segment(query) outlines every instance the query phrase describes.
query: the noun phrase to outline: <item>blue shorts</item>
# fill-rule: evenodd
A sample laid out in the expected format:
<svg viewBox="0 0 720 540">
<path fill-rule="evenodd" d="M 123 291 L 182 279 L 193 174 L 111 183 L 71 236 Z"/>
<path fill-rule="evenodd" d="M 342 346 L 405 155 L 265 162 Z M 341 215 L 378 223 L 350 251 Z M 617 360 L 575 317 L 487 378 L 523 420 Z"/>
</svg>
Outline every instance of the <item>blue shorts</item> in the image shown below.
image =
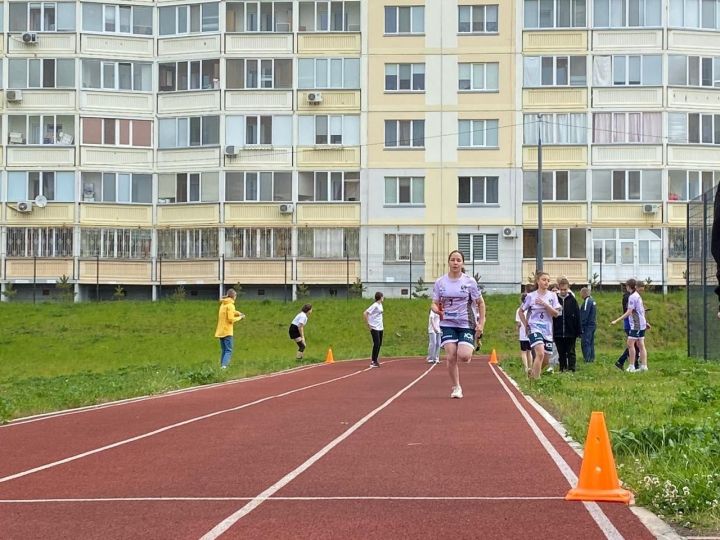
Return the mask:
<svg viewBox="0 0 720 540">
<path fill-rule="evenodd" d="M 449 343 L 457 343 L 459 344 L 464 343 L 473 348 L 475 348 L 475 330 L 467 328 L 445 327 L 441 326 L 442 337 L 441 338 L 441 346 L 444 346 Z"/>
<path fill-rule="evenodd" d="M 528 335 L 528 339 L 532 348 L 541 343 L 545 344 L 544 345 L 544 350 L 549 353 L 552 353 L 553 349 L 553 341 L 547 340 L 543 334 L 539 332 L 535 332 Z"/>
<path fill-rule="evenodd" d="M 628 333 L 628 337 L 631 339 L 643 339 L 645 336 L 645 330 L 629 330 Z"/>
</svg>

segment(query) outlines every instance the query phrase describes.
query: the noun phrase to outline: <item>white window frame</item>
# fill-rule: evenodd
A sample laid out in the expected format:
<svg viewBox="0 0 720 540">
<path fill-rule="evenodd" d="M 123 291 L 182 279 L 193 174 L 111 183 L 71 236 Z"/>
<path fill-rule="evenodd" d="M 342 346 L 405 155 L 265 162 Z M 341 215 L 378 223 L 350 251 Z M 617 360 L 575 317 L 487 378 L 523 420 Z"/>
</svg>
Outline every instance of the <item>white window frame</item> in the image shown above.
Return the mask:
<svg viewBox="0 0 720 540">
<path fill-rule="evenodd" d="M 292 256 L 292 232 L 290 228 L 270 227 L 226 227 L 224 232 L 225 236 L 225 246 L 224 253 L 226 259 L 283 259 L 287 253 L 288 258 Z"/>
<path fill-rule="evenodd" d="M 152 255 L 152 233 L 151 229 L 95 228 L 81 229 L 81 235 L 80 258 L 94 257 L 98 255 L 102 259 L 149 260 Z M 98 237 L 90 239 L 90 235 Z M 130 249 L 124 250 L 123 246 Z M 94 245 L 95 249 L 91 249 Z"/>
<path fill-rule="evenodd" d="M 107 117 L 91 117 L 101 120 L 101 143 L 81 143 L 84 145 L 90 145 L 94 146 L 98 145 L 124 147 L 152 148 L 152 121 L 147 120 Z M 149 146 L 139 146 L 134 143 L 134 122 L 144 122 L 150 122 L 150 142 Z M 124 144 L 120 142 L 120 120 L 126 120 L 129 122 L 128 131 L 128 143 Z M 111 143 L 105 141 L 105 137 L 106 133 L 105 128 L 106 121 L 112 121 L 115 123 L 114 128 L 114 138 L 115 142 Z M 82 117 L 81 120 L 83 120 L 90 117 Z"/>
<path fill-rule="evenodd" d="M 81 174 L 80 184 L 81 194 L 81 202 L 86 203 L 140 204 L 144 204 L 148 205 L 152 204 L 152 184 L 153 182 L 151 173 L 138 173 L 107 171 L 83 171 Z M 134 199 L 133 195 L 134 191 L 134 186 L 142 180 L 149 182 L 150 192 L 149 200 L 143 201 Z M 99 174 L 99 193 L 93 191 L 92 199 L 85 193 L 86 174 Z M 114 196 L 111 198 L 105 194 L 106 187 L 106 180 L 112 183 Z M 121 197 L 121 192 L 122 180 L 126 180 L 127 190 L 127 197 Z"/>
<path fill-rule="evenodd" d="M 88 58 L 83 58 L 81 66 L 81 87 L 83 90 L 102 91 L 136 92 L 145 93 L 151 93 L 153 90 L 153 64 L 148 62 L 122 61 L 116 61 L 100 60 Z M 99 74 L 100 86 L 96 88 L 84 85 L 84 76 L 86 67 L 91 62 L 97 62 L 99 66 Z M 145 66 L 149 66 L 149 81 L 146 80 L 148 89 L 144 90 L 135 88 L 136 84 L 136 67 L 140 65 Z M 119 66 L 122 64 L 129 64 L 131 71 L 130 76 L 132 88 L 128 89 L 119 87 L 120 78 L 119 75 Z M 107 86 L 105 79 L 106 72 L 105 67 L 113 66 L 113 86 Z"/>
<path fill-rule="evenodd" d="M 587 131 L 587 114 L 583 112 L 581 113 L 543 113 L 543 130 L 542 143 L 550 145 L 586 145 L 588 140 Z M 538 127 L 537 114 L 524 114 L 523 145 L 537 145 Z M 572 130 L 576 130 L 580 140 L 571 139 Z"/>
<path fill-rule="evenodd" d="M 421 35 L 425 33 L 425 6 L 421 5 L 408 6 L 403 5 L 401 6 L 385 6 L 384 15 L 384 35 L 389 36 L 417 35 Z M 410 31 L 399 31 L 401 10 L 409 10 Z M 389 10 L 394 10 L 395 23 L 394 28 L 388 28 L 388 16 Z M 423 28 L 416 28 L 417 24 Z"/>
<path fill-rule="evenodd" d="M 74 122 L 75 118 L 74 114 L 27 114 L 25 115 L 7 115 L 10 116 L 25 117 L 25 142 L 20 144 L 28 146 L 74 146 L 75 138 L 75 126 Z M 39 118 L 39 129 L 40 127 L 39 139 L 44 141 L 45 128 L 49 125 L 53 125 L 52 134 L 52 139 L 50 142 L 28 143 L 30 128 L 30 118 Z M 73 132 L 70 134 L 72 139 L 70 142 L 62 142 L 58 136 L 58 117 L 63 117 L 72 118 L 73 122 Z M 8 130 L 10 130 L 10 118 L 8 118 Z M 47 121 L 51 118 L 51 122 Z"/>
<path fill-rule="evenodd" d="M 496 119 L 469 120 L 458 120 L 458 149 L 467 149 L 488 148 L 495 149 L 499 148 L 499 121 Z M 462 145 L 463 136 L 469 134 L 470 140 L 470 145 Z"/>
<path fill-rule="evenodd" d="M 209 143 L 202 141 L 203 131 L 203 124 L 210 118 L 214 118 L 218 119 L 218 127 L 219 125 L 219 117 L 215 115 L 207 115 L 205 116 L 192 116 L 184 117 L 162 118 L 158 121 L 158 126 L 168 121 L 173 121 L 175 125 L 174 129 L 175 141 L 174 146 L 166 146 L 160 147 L 160 137 L 158 137 L 158 150 L 180 148 L 195 148 L 209 146 L 219 146 L 219 127 L 218 128 L 218 142 Z M 199 144 L 192 144 L 192 138 L 191 133 L 192 129 L 193 119 L 199 119 Z M 184 145 L 178 144 L 184 140 L 178 136 L 181 132 L 180 125 L 184 122 L 188 123 L 185 130 L 188 144 Z"/>
<path fill-rule="evenodd" d="M 425 120 L 417 119 L 407 120 L 385 120 L 385 149 L 395 149 L 399 148 L 406 149 L 421 149 L 425 148 Z M 401 124 L 409 122 L 410 137 L 407 141 L 400 139 Z M 396 137 L 393 141 L 388 141 L 392 144 L 388 145 L 387 132 L 388 126 L 394 124 Z M 418 126 L 422 125 L 422 132 L 423 134 L 421 144 L 414 144 L 419 138 L 415 136 L 416 125 Z M 407 144 L 400 144 L 403 142 L 407 142 Z"/>
<path fill-rule="evenodd" d="M 526 56 L 524 60 L 524 73 L 523 82 L 525 87 L 531 88 L 564 87 L 587 87 L 587 56 L 546 56 L 530 57 Z M 549 61 L 551 64 L 552 76 L 552 80 L 548 83 L 543 80 L 545 68 L 544 65 Z M 573 68 L 577 68 L 579 63 L 582 69 L 583 79 L 581 82 L 573 82 Z M 561 71 L 560 64 L 563 60 L 565 63 L 566 82 L 559 81 Z M 532 64 L 537 64 L 539 58 L 539 68 L 535 75 L 540 77 L 535 81 L 531 80 L 535 77 L 528 71 L 533 69 Z"/>
<path fill-rule="evenodd" d="M 720 114 L 706 113 L 669 113 L 668 118 L 669 128 L 668 132 L 669 142 L 673 144 L 714 145 L 720 145 Z M 673 126 L 677 124 L 677 120 L 682 118 L 682 137 L 678 138 L 677 133 L 673 130 Z M 704 128 L 709 127 L 709 138 L 705 137 Z M 691 125 L 693 117 L 697 117 L 696 126 Z"/>
<path fill-rule="evenodd" d="M 174 32 L 168 33 L 161 33 L 160 26 L 158 22 L 158 37 L 164 37 L 178 35 L 194 35 L 206 33 L 219 32 L 219 2 L 208 2 L 200 4 L 187 4 L 172 6 L 160 6 L 158 9 L 158 17 L 162 18 L 164 14 L 162 10 L 175 10 L 174 16 L 175 26 Z M 213 4 L 215 5 L 218 13 L 218 18 L 214 28 L 206 28 L 204 12 Z M 199 23 L 199 30 L 192 30 L 191 26 L 194 8 L 199 10 L 197 16 Z M 180 11 L 185 11 L 184 19 L 185 21 L 185 30 L 181 32 L 180 25 L 181 18 Z"/>
<path fill-rule="evenodd" d="M 670 169 L 668 172 L 668 202 L 686 202 L 693 199 L 710 190 L 715 190 L 720 180 L 720 170 L 684 170 Z M 676 187 L 676 177 L 678 174 L 682 174 L 682 192 L 673 191 Z"/>
<path fill-rule="evenodd" d="M 76 63 L 74 58 L 69 59 L 61 58 L 12 58 L 8 60 L 8 84 L 7 88 L 30 89 L 45 89 L 49 88 L 62 89 L 74 89 L 76 86 L 75 81 L 72 85 L 62 86 L 58 86 L 58 60 L 63 61 L 62 64 L 72 63 L 73 71 L 73 81 L 76 80 L 75 73 L 75 69 Z M 19 62 L 25 65 L 25 84 L 22 86 L 11 86 L 10 81 L 10 63 Z M 54 86 L 44 86 L 43 83 L 46 70 L 45 67 L 46 62 L 52 62 L 53 68 L 53 76 Z M 34 65 L 38 65 L 38 77 L 39 85 L 35 86 L 31 85 L 31 70 Z"/>
<path fill-rule="evenodd" d="M 499 92 L 499 63 L 494 62 L 488 63 L 458 63 L 458 91 L 462 93 L 479 92 Z M 475 75 L 481 71 L 482 86 L 475 87 L 475 81 L 481 77 Z M 488 84 L 489 79 L 496 81 L 494 86 Z M 494 72 L 494 77 L 488 77 L 488 72 Z M 462 83 L 467 80 L 467 85 Z"/>
<path fill-rule="evenodd" d="M 292 60 L 281 58 L 245 58 L 243 59 L 230 59 L 226 60 L 226 71 L 230 61 L 236 62 L 242 66 L 243 84 L 243 88 L 233 89 L 234 90 L 257 90 L 280 89 L 292 89 Z M 289 81 L 289 86 L 284 87 L 280 86 L 276 86 L 276 64 L 281 61 L 285 65 L 289 65 L 290 72 Z M 256 80 L 257 84 L 253 87 L 248 84 L 249 79 L 248 75 L 251 62 L 255 65 L 257 74 Z M 269 80 L 270 86 L 264 86 L 263 82 L 268 80 L 264 77 L 263 68 L 263 64 L 269 62 L 271 71 Z"/>
<path fill-rule="evenodd" d="M 359 258 L 359 228 L 345 227 L 323 227 L 319 228 L 303 227 L 298 229 L 297 243 L 298 247 L 297 254 L 298 258 L 327 259 L 343 259 L 348 258 L 355 259 Z M 308 253 L 308 248 L 312 246 L 312 253 Z"/>
<path fill-rule="evenodd" d="M 567 169 L 565 170 L 543 170 L 541 183 L 542 195 L 542 201 L 566 203 L 572 203 L 585 202 L 587 199 L 586 170 L 582 170 Z M 537 171 L 524 171 L 523 176 L 524 187 L 523 188 L 523 198 L 524 202 L 537 202 Z M 567 198 L 558 198 L 561 183 L 567 184 L 562 191 L 567 191 Z M 576 186 L 581 186 L 582 193 L 578 193 Z M 550 191 L 546 191 L 546 186 Z"/>
<path fill-rule="evenodd" d="M 302 58 L 298 59 L 298 88 L 306 90 L 345 89 L 358 89 L 360 85 L 360 81 L 358 76 L 358 88 L 350 84 L 349 70 L 351 65 L 359 67 L 359 59 L 354 58 L 334 57 L 329 57 L 325 58 Z M 303 80 L 301 85 L 303 66 L 307 66 L 307 62 L 313 62 L 313 85 L 307 86 Z M 339 86 L 333 82 L 332 72 L 333 62 L 341 61 L 342 65 L 342 81 Z M 327 84 L 320 84 L 318 74 L 323 71 L 322 66 L 323 61 L 326 65 L 324 76 Z"/>
<path fill-rule="evenodd" d="M 540 15 L 541 11 L 541 2 L 538 0 L 525 0 L 523 7 L 524 29 L 541 30 L 548 28 L 586 28 L 588 16 L 588 2 L 585 0 L 570 0 L 569 24 L 560 24 L 560 18 L 565 12 L 567 6 L 562 6 L 562 9 L 558 8 L 558 3 L 564 0 L 548 0 L 552 5 L 551 15 L 552 21 L 552 25 L 540 25 L 541 19 Z M 533 15 L 533 19 L 537 21 L 536 25 L 529 25 L 531 10 L 534 11 Z M 578 21 L 578 13 L 585 13 L 581 24 L 576 24 Z"/>
<path fill-rule="evenodd" d="M 673 24 L 668 24 L 668 28 L 686 28 L 715 30 L 720 29 L 720 2 L 716 0 L 714 3 L 714 13 L 712 19 L 708 20 L 704 17 L 703 8 L 703 3 L 698 0 L 670 0 L 668 9 L 669 19 Z M 687 20 L 694 16 L 698 17 L 696 21 Z M 679 25 L 675 24 L 679 21 L 681 21 Z"/>
<path fill-rule="evenodd" d="M 662 127 L 662 117 L 660 112 L 648 112 L 626 111 L 616 112 L 593 112 L 593 144 L 600 144 L 604 145 L 613 144 L 662 144 L 663 140 Z M 610 140 L 601 142 L 597 140 L 598 133 L 595 126 L 600 115 L 606 116 L 610 116 L 610 133 L 606 133 Z M 630 120 L 631 116 L 639 116 L 640 120 L 639 133 L 630 133 Z M 656 124 L 661 133 L 653 134 L 647 133 L 647 127 L 653 125 L 649 120 L 648 114 L 659 120 Z M 629 139 L 632 134 L 640 140 L 633 141 Z"/>
<path fill-rule="evenodd" d="M 662 28 L 662 9 L 663 3 L 659 0 L 594 0 L 593 5 L 593 26 L 596 28 Z M 657 3 L 658 12 L 654 15 L 658 16 L 657 24 L 646 24 L 648 11 L 648 5 L 652 2 Z M 602 24 L 597 15 L 603 3 L 607 4 L 607 15 L 608 25 Z M 630 24 L 630 19 L 634 8 L 633 3 L 637 3 L 638 24 Z M 619 5 L 622 9 L 620 14 L 621 20 L 619 24 L 613 20 L 617 15 L 616 11 Z"/>
<path fill-rule="evenodd" d="M 348 14 L 348 4 L 357 4 L 357 15 L 360 16 L 360 2 L 358 1 L 327 0 L 305 1 L 300 0 L 298 8 L 298 18 L 300 21 L 299 11 L 303 6 L 313 9 L 313 29 L 298 30 L 301 32 L 313 32 L 317 33 L 322 32 L 360 32 L 360 25 L 359 21 L 353 25 L 350 24 Z M 341 6 L 342 29 L 338 29 L 334 26 L 332 21 L 333 17 L 332 8 L 338 5 Z M 317 24 L 323 21 L 318 14 L 318 6 L 325 5 L 325 14 L 327 18 L 324 24 Z M 325 28 L 319 28 L 319 26 L 325 26 Z"/>
<path fill-rule="evenodd" d="M 360 176 L 359 171 L 347 171 L 318 170 L 314 171 L 300 171 L 298 178 L 298 202 L 330 202 L 334 203 L 345 202 L 355 203 L 360 201 L 360 187 L 359 182 Z M 336 196 L 337 192 L 335 188 L 336 182 L 340 188 L 340 194 L 339 198 Z M 323 192 L 327 194 L 327 198 L 318 198 L 318 194 Z M 307 188 L 308 181 L 311 186 L 311 194 L 308 194 Z"/>
<path fill-rule="evenodd" d="M 479 176 L 458 176 L 458 206 L 462 207 L 473 206 L 495 206 L 499 205 L 499 177 L 495 176 Z M 469 196 L 468 201 L 461 201 L 462 184 L 467 184 L 467 191 Z M 494 201 L 488 200 L 490 195 L 493 191 L 490 187 L 493 183 L 495 187 L 494 193 L 498 199 Z"/>
<path fill-rule="evenodd" d="M 720 56 L 680 55 L 669 55 L 668 60 L 668 86 L 684 86 L 698 88 L 716 88 L 720 87 Z M 705 61 L 708 61 L 710 65 L 710 84 L 704 84 Z M 684 71 L 683 81 L 678 83 L 670 80 L 674 72 Z M 696 63 L 697 84 L 691 81 L 692 70 L 691 61 Z M 677 66 L 671 66 L 678 59 L 682 59 L 683 64 L 683 69 L 679 70 Z"/>
<path fill-rule="evenodd" d="M 496 34 L 499 32 L 499 4 L 478 4 L 476 5 L 458 5 L 458 24 L 457 31 L 458 35 Z M 482 28 L 478 29 L 474 28 L 475 22 L 475 11 L 482 11 Z M 488 20 L 489 13 L 491 16 L 494 10 L 494 22 Z M 463 30 L 463 24 L 469 25 L 467 30 Z"/>
<path fill-rule="evenodd" d="M 458 233 L 458 249 L 464 254 L 466 262 L 473 263 L 495 263 L 499 262 L 499 235 L 488 233 Z M 491 242 L 495 245 L 495 258 L 491 257 L 493 251 L 487 248 Z"/>
<path fill-rule="evenodd" d="M 173 62 L 162 62 L 158 64 L 158 93 L 187 92 L 207 91 L 208 90 L 219 89 L 220 63 L 220 59 L 204 59 L 200 60 L 193 60 Z M 160 78 L 160 70 L 162 65 L 174 65 L 174 88 L 170 90 L 163 90 Z M 217 71 L 218 77 L 209 82 L 209 86 L 203 85 L 203 75 L 206 63 L 217 63 Z M 178 89 L 179 74 L 181 65 L 185 66 L 187 78 L 187 88 Z M 194 86 L 192 72 L 194 64 L 198 66 L 198 80 Z"/>
<path fill-rule="evenodd" d="M 425 234 L 405 233 L 386 233 L 384 236 L 384 262 L 387 263 L 409 262 L 412 255 L 412 262 L 425 263 L 424 246 Z M 401 248 L 405 242 L 408 248 L 407 254 Z M 387 258 L 391 247 L 392 247 L 393 257 Z M 418 246 L 421 249 L 413 249 Z M 392 245 L 388 245 L 389 240 Z"/>
<path fill-rule="evenodd" d="M 404 206 L 425 206 L 424 186 L 425 182 L 425 177 L 415 177 L 403 176 L 401 177 L 385 177 L 384 205 L 393 207 Z M 401 185 L 407 184 L 407 188 L 409 197 L 409 201 L 401 201 Z M 387 198 L 392 193 L 392 199 Z"/>
<path fill-rule="evenodd" d="M 385 63 L 385 93 L 421 93 L 425 92 L 425 76 L 426 72 L 424 63 Z M 400 71 L 405 67 L 410 70 L 409 84 L 410 88 L 400 88 L 401 84 L 401 80 Z M 388 88 L 388 77 L 395 77 L 395 88 Z M 422 75 L 422 83 L 415 88 L 416 79 L 416 75 Z M 389 73 L 389 71 L 394 71 L 394 73 Z"/>
<path fill-rule="evenodd" d="M 284 202 L 292 200 L 292 174 L 287 171 L 227 171 L 225 177 L 225 183 L 226 189 L 225 202 Z M 227 186 L 230 178 L 227 174 L 242 175 L 242 189 L 243 195 L 241 200 L 228 200 L 227 195 L 228 191 Z M 289 176 L 289 197 L 285 199 L 279 198 L 277 185 L 282 179 L 276 177 L 281 174 Z M 262 193 L 266 192 L 268 181 L 270 186 L 269 190 L 270 194 L 270 198 L 264 197 Z"/>
<path fill-rule="evenodd" d="M 85 23 L 85 14 L 84 9 L 85 3 L 80 5 L 84 7 L 81 10 L 83 21 L 82 27 L 84 33 L 99 33 L 107 35 L 126 35 L 145 36 L 152 37 L 153 33 L 153 11 L 151 7 L 149 11 L 150 19 L 149 32 L 134 32 L 135 28 L 141 26 L 136 24 L 135 18 L 136 12 L 136 8 L 144 8 L 144 6 L 125 4 L 98 4 L 91 2 L 87 4 L 94 4 L 100 6 L 101 24 L 102 29 L 100 31 L 87 29 Z M 130 14 L 129 21 L 129 28 L 126 32 L 121 29 L 121 13 L 125 10 L 129 10 Z M 112 13 L 112 21 L 115 29 L 107 30 L 108 18 L 108 13 Z"/>
</svg>

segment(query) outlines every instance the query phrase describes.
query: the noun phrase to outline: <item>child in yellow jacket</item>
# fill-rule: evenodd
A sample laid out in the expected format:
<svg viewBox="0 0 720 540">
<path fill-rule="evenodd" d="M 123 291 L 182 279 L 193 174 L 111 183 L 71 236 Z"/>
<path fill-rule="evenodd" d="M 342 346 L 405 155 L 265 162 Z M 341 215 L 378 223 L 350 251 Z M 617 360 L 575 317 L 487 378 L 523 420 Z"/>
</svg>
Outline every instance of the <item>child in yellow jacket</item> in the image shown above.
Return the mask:
<svg viewBox="0 0 720 540">
<path fill-rule="evenodd" d="M 236 291 L 231 288 L 227 290 L 226 296 L 221 301 L 218 316 L 218 321 L 215 335 L 220 341 L 221 354 L 220 359 L 222 369 L 226 369 L 230 362 L 233 349 L 233 337 L 234 323 L 244 318 L 244 314 L 236 310 L 234 302 L 237 295 Z"/>
</svg>

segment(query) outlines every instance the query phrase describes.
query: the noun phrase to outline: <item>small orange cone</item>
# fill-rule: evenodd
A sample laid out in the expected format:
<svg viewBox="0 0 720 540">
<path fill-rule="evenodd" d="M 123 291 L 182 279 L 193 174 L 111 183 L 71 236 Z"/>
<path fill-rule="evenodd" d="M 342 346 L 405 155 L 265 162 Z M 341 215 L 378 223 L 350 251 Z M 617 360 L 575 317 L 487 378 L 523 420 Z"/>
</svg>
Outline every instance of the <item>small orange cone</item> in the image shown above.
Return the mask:
<svg viewBox="0 0 720 540">
<path fill-rule="evenodd" d="M 631 492 L 620 487 L 609 437 L 606 426 L 603 412 L 592 412 L 584 451 L 584 455 L 577 487 L 570 490 L 565 497 L 565 500 L 622 502 L 628 504 L 634 499 Z"/>
<path fill-rule="evenodd" d="M 334 360 L 332 348 L 329 348 L 326 355 L 325 362 L 327 364 L 335 363 L 334 362 Z"/>
<path fill-rule="evenodd" d="M 498 364 L 498 360 L 497 356 L 496 351 L 494 348 L 491 353 L 489 363 L 492 364 Z"/>
</svg>

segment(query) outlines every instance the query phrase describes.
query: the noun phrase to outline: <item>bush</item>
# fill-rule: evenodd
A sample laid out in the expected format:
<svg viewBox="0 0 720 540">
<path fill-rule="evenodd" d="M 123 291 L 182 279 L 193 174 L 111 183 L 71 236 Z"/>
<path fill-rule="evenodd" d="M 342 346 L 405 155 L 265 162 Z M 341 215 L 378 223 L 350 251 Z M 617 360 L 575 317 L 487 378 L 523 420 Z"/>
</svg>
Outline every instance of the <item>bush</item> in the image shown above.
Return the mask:
<svg viewBox="0 0 720 540">
<path fill-rule="evenodd" d="M 14 288 L 13 283 L 9 282 L 6 285 L 4 292 L 2 290 L 2 294 L 6 299 L 11 300 L 15 297 L 17 296 L 17 289 Z"/>
<path fill-rule="evenodd" d="M 304 282 L 299 284 L 298 284 L 296 288 L 296 294 L 298 299 L 302 299 L 306 298 L 310 296 L 310 290 L 308 284 L 307 286 Z"/>
<path fill-rule="evenodd" d="M 69 303 L 74 301 L 75 294 L 74 289 L 74 284 L 70 282 L 70 277 L 63 274 L 56 283 L 56 288 L 59 292 L 58 299 L 59 301 Z"/>
<path fill-rule="evenodd" d="M 350 285 L 350 296 L 355 297 L 362 297 L 363 294 L 367 289 L 363 284 L 359 277 Z"/>
</svg>

